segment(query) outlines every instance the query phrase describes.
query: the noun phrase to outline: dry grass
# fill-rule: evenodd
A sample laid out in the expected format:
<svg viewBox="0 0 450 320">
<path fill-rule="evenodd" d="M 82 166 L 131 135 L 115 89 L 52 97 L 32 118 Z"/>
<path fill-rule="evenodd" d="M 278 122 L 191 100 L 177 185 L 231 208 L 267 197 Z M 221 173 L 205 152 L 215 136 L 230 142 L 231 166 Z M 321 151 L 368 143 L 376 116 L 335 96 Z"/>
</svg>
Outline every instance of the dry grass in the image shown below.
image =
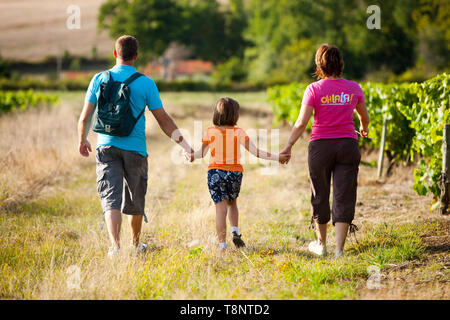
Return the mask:
<svg viewBox="0 0 450 320">
<path fill-rule="evenodd" d="M 143 258 L 126 253 L 113 262 L 105 257 L 108 244 L 106 230 L 100 230 L 101 212 L 96 191 L 94 158 L 83 159 L 77 155 L 75 125 L 81 97 L 62 94 L 63 106 L 57 109 L 26 112 L 0 118 L 1 145 L 5 152 L 0 159 L 6 164 L 1 174 L 3 200 L 0 215 L 0 298 L 55 299 L 316 299 L 400 298 L 407 283 L 410 289 L 420 287 L 420 292 L 405 297 L 448 299 L 448 219 L 428 211 L 428 199 L 412 193 L 410 169 L 398 168 L 394 177 L 381 184 L 375 184 L 375 169 L 362 166 L 355 224 L 359 224 L 358 244 L 349 239 L 347 256 L 340 260 L 330 258 L 318 259 L 308 253 L 305 246 L 314 237 L 309 229 L 309 191 L 306 161 L 307 140 L 300 141 L 290 166 L 280 167 L 277 175 L 263 176 L 260 171 L 266 164 L 246 165 L 239 204 L 240 214 L 240 229 L 248 246 L 243 251 L 231 250 L 224 254 L 218 251 L 214 229 L 214 208 L 206 188 L 206 164 L 176 165 L 169 160 L 174 145 L 161 133 L 154 120 L 148 115 L 149 184 L 147 196 L 147 214 L 150 222 L 143 227 L 143 238 L 152 248 Z M 192 132 L 194 120 L 202 120 L 204 129 L 210 122 L 208 110 L 219 95 L 210 93 L 182 94 L 168 93 L 161 96 L 170 113 L 176 115 L 178 125 Z M 239 125 L 245 128 L 268 128 L 271 122 L 270 111 L 262 93 L 232 94 L 245 108 Z M 379 266 L 386 277 L 382 279 L 382 290 L 367 290 L 365 286 L 369 265 Z M 73 266 L 80 269 L 80 289 L 71 289 L 70 285 L 74 279 Z M 421 265 L 420 277 L 410 275 L 404 265 Z M 124 247 L 130 242 L 129 228 L 124 220 L 122 235 Z M 394 274 L 405 279 L 400 286 L 391 285 L 389 280 Z M 329 251 L 334 249 L 333 230 L 330 226 Z M 289 128 L 281 128 L 281 141 L 286 141 Z M 5 206 L 5 198 L 15 202 L 15 206 Z M 32 187 L 41 180 L 41 190 Z M 434 240 L 432 250 L 428 242 Z"/>
<path fill-rule="evenodd" d="M 3 115 L 0 119 L 0 131 L 2 135 L 0 142 L 0 147 L 3 151 L 0 155 L 1 170 L 0 175 L 0 183 L 1 187 L 0 201 L 3 205 L 31 199 L 38 195 L 44 187 L 54 184 L 70 173 L 79 170 L 80 159 L 77 155 L 77 149 L 76 120 L 76 116 L 72 106 L 65 105 L 61 107 L 38 109 Z"/>
</svg>

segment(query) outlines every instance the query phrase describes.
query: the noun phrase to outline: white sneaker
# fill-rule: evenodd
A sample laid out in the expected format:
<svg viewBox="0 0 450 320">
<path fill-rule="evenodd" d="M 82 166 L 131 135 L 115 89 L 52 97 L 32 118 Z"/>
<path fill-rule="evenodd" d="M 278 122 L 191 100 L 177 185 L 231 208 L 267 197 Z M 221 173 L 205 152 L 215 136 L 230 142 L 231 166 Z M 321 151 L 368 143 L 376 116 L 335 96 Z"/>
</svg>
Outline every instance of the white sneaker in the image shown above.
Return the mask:
<svg viewBox="0 0 450 320">
<path fill-rule="evenodd" d="M 326 245 L 321 245 L 319 240 L 314 241 L 310 242 L 308 247 L 309 251 L 317 255 L 321 256 L 325 256 L 327 253 L 326 249 Z"/>
<path fill-rule="evenodd" d="M 110 259 L 112 259 L 116 257 L 120 254 L 120 249 L 113 249 L 111 246 L 108 250 L 108 254 L 107 254 Z"/>
<path fill-rule="evenodd" d="M 344 256 L 344 251 L 335 251 L 335 257 L 338 258 Z"/>
</svg>

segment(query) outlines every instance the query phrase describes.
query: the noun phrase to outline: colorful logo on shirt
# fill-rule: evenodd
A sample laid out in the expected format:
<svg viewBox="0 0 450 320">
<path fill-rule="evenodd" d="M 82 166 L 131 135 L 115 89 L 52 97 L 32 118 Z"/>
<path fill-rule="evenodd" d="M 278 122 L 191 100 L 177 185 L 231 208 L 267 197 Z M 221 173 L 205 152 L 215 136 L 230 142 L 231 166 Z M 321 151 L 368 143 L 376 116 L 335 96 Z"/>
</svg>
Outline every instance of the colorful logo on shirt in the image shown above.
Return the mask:
<svg viewBox="0 0 450 320">
<path fill-rule="evenodd" d="M 342 91 L 341 94 L 336 94 L 323 96 L 320 100 L 322 104 L 327 105 L 338 105 L 349 104 L 352 102 L 354 94 L 346 94 Z"/>
</svg>

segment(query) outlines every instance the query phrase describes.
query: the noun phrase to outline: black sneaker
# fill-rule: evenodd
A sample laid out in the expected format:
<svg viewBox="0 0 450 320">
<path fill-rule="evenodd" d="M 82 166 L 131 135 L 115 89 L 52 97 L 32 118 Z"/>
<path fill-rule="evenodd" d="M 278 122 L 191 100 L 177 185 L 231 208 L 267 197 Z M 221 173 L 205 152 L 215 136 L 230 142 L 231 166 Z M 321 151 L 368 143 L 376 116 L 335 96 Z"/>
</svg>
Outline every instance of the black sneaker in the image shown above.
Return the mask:
<svg viewBox="0 0 450 320">
<path fill-rule="evenodd" d="M 244 247 L 245 247 L 245 243 L 244 242 L 241 238 L 242 235 L 240 234 L 238 235 L 234 230 L 232 233 L 232 240 L 234 244 L 237 248 Z"/>
</svg>

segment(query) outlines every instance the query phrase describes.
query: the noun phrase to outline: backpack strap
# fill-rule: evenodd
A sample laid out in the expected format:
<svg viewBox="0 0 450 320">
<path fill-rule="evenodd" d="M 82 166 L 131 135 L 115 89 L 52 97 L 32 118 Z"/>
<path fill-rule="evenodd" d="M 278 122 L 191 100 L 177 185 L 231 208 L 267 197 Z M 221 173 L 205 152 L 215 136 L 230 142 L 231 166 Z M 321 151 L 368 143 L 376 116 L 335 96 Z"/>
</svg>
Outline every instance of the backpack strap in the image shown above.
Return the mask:
<svg viewBox="0 0 450 320">
<path fill-rule="evenodd" d="M 144 75 L 136 71 L 136 73 L 132 74 L 129 78 L 124 81 L 124 84 L 128 86 L 129 85 L 135 80 Z M 144 113 L 146 108 L 146 106 L 145 105 L 143 109 L 140 113 L 136 119 L 135 124 L 139 120 Z"/>
<path fill-rule="evenodd" d="M 135 80 L 140 77 L 144 75 L 138 72 L 137 72 L 133 74 L 130 77 L 124 81 L 124 84 L 128 86 L 129 85 Z"/>
<path fill-rule="evenodd" d="M 135 121 L 135 125 L 137 122 L 141 117 L 144 113 L 146 108 L 146 107 L 145 105 L 143 109 L 138 116 Z M 145 220 L 147 219 L 145 215 L 144 213 L 144 216 Z"/>
<path fill-rule="evenodd" d="M 112 78 L 111 74 L 109 70 L 105 70 L 107 71 L 103 71 L 102 74 L 106 77 L 106 81 L 103 82 L 109 82 Z"/>
<path fill-rule="evenodd" d="M 104 89 L 103 94 L 104 98 L 106 98 L 108 96 L 111 85 L 110 87 L 110 82 L 112 79 L 113 81 L 112 76 L 109 70 L 105 70 L 107 71 L 103 71 L 102 74 L 105 80 L 102 83 L 102 84 L 105 83 L 105 91 Z"/>
</svg>

